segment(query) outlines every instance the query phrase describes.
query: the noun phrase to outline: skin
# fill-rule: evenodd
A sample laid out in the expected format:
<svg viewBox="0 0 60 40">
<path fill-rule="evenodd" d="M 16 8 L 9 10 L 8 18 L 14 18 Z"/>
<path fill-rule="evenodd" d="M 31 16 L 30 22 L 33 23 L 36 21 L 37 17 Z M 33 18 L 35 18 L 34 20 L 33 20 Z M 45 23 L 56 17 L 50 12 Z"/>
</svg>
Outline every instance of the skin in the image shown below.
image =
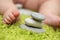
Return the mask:
<svg viewBox="0 0 60 40">
<path fill-rule="evenodd" d="M 53 26 L 54 28 L 58 28 L 56 27 L 60 28 L 60 23 L 59 10 L 59 0 L 12 0 L 14 1 L 10 0 L 0 0 L 0 11 L 3 15 L 3 23 L 9 24 L 13 23 L 13 21 L 17 19 L 19 15 L 19 13 L 17 9 L 14 4 L 19 3 L 23 5 L 24 7 L 25 8 L 36 11 L 44 15 L 46 18 L 43 22 L 43 23 Z"/>
</svg>

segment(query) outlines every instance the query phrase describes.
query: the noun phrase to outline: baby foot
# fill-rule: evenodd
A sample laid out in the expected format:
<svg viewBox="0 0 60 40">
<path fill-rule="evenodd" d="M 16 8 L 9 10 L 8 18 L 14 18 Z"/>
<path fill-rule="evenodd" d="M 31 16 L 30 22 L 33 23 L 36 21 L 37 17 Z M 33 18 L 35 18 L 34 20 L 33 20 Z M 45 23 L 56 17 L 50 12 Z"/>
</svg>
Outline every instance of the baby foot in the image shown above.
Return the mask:
<svg viewBox="0 0 60 40">
<path fill-rule="evenodd" d="M 19 15 L 19 13 L 17 9 L 14 5 L 10 6 L 11 5 L 6 5 L 11 7 L 6 8 L 8 7 L 6 7 L 4 8 L 8 10 L 6 10 L 2 9 L 5 10 L 1 12 L 3 12 L 3 23 L 8 24 L 14 23 L 17 19 Z"/>
<path fill-rule="evenodd" d="M 7 24 L 11 24 L 12 23 L 16 20 L 17 20 L 17 19 L 19 15 L 19 13 L 17 9 L 13 3 L 13 1 L 11 0 L 1 0 L 0 3 L 0 12 L 2 13 L 3 17 L 3 23 Z"/>
<path fill-rule="evenodd" d="M 59 28 L 60 28 L 60 17 L 57 16 L 52 14 L 53 15 L 48 15 L 48 18 L 47 16 L 45 21 L 44 19 L 44 23 L 50 25 L 51 27 L 52 25 L 54 29 Z"/>
<path fill-rule="evenodd" d="M 14 22 L 17 18 L 19 16 L 19 12 L 15 9 L 9 9 L 4 13 L 3 18 L 3 23 L 10 24 Z"/>
</svg>

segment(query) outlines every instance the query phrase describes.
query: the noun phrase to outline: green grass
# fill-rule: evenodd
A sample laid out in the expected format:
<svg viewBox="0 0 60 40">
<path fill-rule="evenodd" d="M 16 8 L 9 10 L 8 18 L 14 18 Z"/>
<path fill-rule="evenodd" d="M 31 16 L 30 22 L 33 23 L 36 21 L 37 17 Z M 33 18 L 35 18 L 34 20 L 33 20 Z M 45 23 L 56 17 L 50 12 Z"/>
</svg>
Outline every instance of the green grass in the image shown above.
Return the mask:
<svg viewBox="0 0 60 40">
<path fill-rule="evenodd" d="M 18 22 L 12 25 L 7 25 L 2 23 L 2 16 L 0 16 L 0 40 L 60 40 L 60 30 L 58 28 L 55 32 L 52 27 L 48 27 L 46 24 L 45 26 L 44 24 L 43 29 L 47 30 L 43 33 L 38 33 L 40 34 L 36 33 L 30 31 L 24 30 L 20 28 L 20 25 L 24 23 L 24 19 L 28 17 L 29 16 L 22 15 L 21 18 L 22 19 Z"/>
</svg>

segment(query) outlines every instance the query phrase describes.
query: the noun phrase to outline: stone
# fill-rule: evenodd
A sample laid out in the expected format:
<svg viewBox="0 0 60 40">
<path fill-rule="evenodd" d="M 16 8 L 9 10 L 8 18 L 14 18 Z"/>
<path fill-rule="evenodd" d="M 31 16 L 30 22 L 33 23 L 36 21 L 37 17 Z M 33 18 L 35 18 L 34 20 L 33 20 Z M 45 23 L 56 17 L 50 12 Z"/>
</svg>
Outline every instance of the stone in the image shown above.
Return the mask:
<svg viewBox="0 0 60 40">
<path fill-rule="evenodd" d="M 36 20 L 37 21 L 38 21 L 42 22 L 45 18 L 42 14 L 38 13 L 34 13 L 30 15 L 33 17 L 32 18 Z"/>
<path fill-rule="evenodd" d="M 33 11 L 26 9 L 22 8 L 24 9 L 19 9 L 20 14 L 27 15 L 27 16 L 31 16 L 31 15 Z"/>
<path fill-rule="evenodd" d="M 31 18 L 27 18 L 26 20 L 25 18 L 25 24 L 32 27 L 39 27 L 37 28 L 42 27 L 42 23 L 36 21 Z"/>
<path fill-rule="evenodd" d="M 40 33 L 45 32 L 45 30 L 41 28 L 33 28 L 28 26 L 24 24 L 23 23 L 20 27 L 20 28 L 25 29 L 29 31 L 36 32 L 36 33 Z"/>
<path fill-rule="evenodd" d="M 21 4 L 16 4 L 16 7 L 19 9 L 23 8 L 23 5 Z"/>
</svg>

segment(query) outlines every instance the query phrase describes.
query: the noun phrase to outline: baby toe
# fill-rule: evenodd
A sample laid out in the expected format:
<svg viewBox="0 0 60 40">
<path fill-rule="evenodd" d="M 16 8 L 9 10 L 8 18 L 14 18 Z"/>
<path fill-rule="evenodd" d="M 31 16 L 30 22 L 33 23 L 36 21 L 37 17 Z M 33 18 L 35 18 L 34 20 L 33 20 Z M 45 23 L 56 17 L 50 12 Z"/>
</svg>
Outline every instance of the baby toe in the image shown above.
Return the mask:
<svg viewBox="0 0 60 40">
<path fill-rule="evenodd" d="M 15 19 L 14 15 L 11 13 L 8 15 L 10 17 L 13 22 Z"/>
<path fill-rule="evenodd" d="M 8 16 L 7 15 L 6 19 L 11 22 L 12 22 L 11 18 Z"/>
<path fill-rule="evenodd" d="M 6 19 L 6 18 L 2 21 L 6 24 L 10 24 L 11 22 Z"/>
<path fill-rule="evenodd" d="M 17 11 L 13 11 L 15 12 L 12 12 L 15 17 L 18 17 L 19 16 L 19 12 Z"/>
</svg>

